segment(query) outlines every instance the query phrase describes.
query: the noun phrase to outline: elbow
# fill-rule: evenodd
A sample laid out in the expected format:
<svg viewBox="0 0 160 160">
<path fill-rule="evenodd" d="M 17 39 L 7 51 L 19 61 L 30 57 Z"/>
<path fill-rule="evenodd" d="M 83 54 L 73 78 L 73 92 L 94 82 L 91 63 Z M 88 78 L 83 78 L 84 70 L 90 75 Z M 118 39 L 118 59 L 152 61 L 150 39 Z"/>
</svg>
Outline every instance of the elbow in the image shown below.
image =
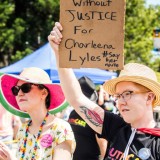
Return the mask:
<svg viewBox="0 0 160 160">
<path fill-rule="evenodd" d="M 78 98 L 72 98 L 68 100 L 69 104 L 74 107 L 79 106 L 79 103 Z"/>
<path fill-rule="evenodd" d="M 74 107 L 78 107 L 82 105 L 83 105 L 83 104 L 85 97 L 83 95 L 79 95 L 77 96 L 73 96 L 68 98 L 67 100 L 70 105 Z M 66 96 L 66 98 L 67 98 L 67 97 Z"/>
</svg>

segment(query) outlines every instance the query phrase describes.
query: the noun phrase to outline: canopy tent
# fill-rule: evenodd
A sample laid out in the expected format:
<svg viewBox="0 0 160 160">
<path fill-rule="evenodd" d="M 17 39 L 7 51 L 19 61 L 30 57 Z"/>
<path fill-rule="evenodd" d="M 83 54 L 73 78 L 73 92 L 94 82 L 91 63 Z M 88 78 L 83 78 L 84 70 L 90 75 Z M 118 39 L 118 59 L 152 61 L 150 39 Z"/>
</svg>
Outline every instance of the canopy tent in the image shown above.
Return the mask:
<svg viewBox="0 0 160 160">
<path fill-rule="evenodd" d="M 47 44 L 46 44 L 31 54 L 18 61 L 15 63 L 1 69 L 0 70 L 1 73 L 5 73 L 18 74 L 25 68 L 30 67 L 38 67 L 45 70 L 49 75 L 53 83 L 60 83 L 56 66 L 55 56 L 54 56 L 52 48 L 50 46 L 48 42 Z M 104 70 L 92 68 L 83 68 L 79 69 L 74 69 L 75 74 L 77 78 L 79 78 L 83 76 L 86 76 L 93 80 L 94 83 L 96 84 L 100 84 L 104 83 L 104 81 L 111 79 L 117 76 L 118 75 L 114 72 L 109 72 Z"/>
</svg>

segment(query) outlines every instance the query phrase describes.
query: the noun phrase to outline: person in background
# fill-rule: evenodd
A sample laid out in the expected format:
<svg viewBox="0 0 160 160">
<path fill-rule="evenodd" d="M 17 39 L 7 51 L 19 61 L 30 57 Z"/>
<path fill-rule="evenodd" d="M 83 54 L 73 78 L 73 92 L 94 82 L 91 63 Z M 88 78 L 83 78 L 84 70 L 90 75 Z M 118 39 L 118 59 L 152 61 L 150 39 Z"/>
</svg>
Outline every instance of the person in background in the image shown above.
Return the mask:
<svg viewBox="0 0 160 160">
<path fill-rule="evenodd" d="M 127 63 L 121 71 L 119 77 L 106 81 L 103 86 L 105 90 L 108 94 L 113 96 L 116 101 L 116 105 L 119 111 L 121 116 L 108 112 L 104 111 L 100 106 L 93 102 L 84 95 L 72 69 L 70 68 L 60 68 L 58 63 L 59 61 L 59 52 L 58 54 L 59 45 L 62 39 L 62 34 L 61 32 L 63 29 L 60 23 L 57 22 L 48 37 L 49 42 L 53 50 L 56 57 L 57 66 L 61 83 L 62 88 L 66 98 L 69 103 L 73 106 L 76 111 L 94 131 L 98 133 L 100 138 L 105 138 L 109 142 L 109 146 L 107 146 L 107 150 L 105 160 L 113 159 L 120 160 L 126 160 L 130 159 L 135 160 L 160 160 L 160 129 L 158 128 L 153 116 L 153 108 L 160 105 L 160 83 L 158 83 L 156 75 L 154 71 L 150 68 L 142 64 L 136 63 Z"/>
<path fill-rule="evenodd" d="M 99 160 L 100 158 L 103 159 L 105 154 L 107 145 L 107 141 L 106 140 L 102 138 L 98 138 L 95 131 L 91 128 L 88 125 L 76 112 L 74 109 L 70 114 L 69 117 L 68 121 L 70 124 L 74 133 L 76 142 L 76 147 L 75 151 L 73 155 L 73 160 Z M 92 101 L 95 103 L 97 103 L 98 98 L 98 94 L 96 90 L 96 86 L 95 85 L 91 79 L 85 76 L 82 77 L 78 79 L 78 80 L 80 84 L 82 91 L 86 97 L 87 97 Z"/>
<path fill-rule="evenodd" d="M 100 85 L 98 91 L 98 96 L 99 94 L 98 98 L 99 97 L 97 104 L 98 103 L 101 107 L 102 108 L 106 111 L 116 114 L 119 114 L 117 112 L 116 103 L 113 97 L 111 96 L 104 90 L 102 85 Z"/>
<path fill-rule="evenodd" d="M 19 116 L 24 117 L 22 116 L 26 115 L 30 116 L 30 120 L 23 124 L 20 128 L 17 134 L 18 146 L 16 157 L 11 152 L 4 143 L 0 142 L 0 159 L 5 160 L 44 160 L 71 160 L 75 147 L 75 141 L 73 132 L 69 123 L 63 120 L 56 117 L 52 114 L 54 110 L 59 109 L 65 103 L 65 99 L 62 91 L 60 85 L 52 83 L 47 73 L 43 70 L 39 68 L 33 67 L 25 68 L 19 76 L 9 74 L 5 74 L 1 75 L 0 80 L 1 86 L 0 91 L 2 95 L 1 97 L 5 97 L 4 99 L 7 104 L 3 106 L 8 110 L 14 112 L 16 115 L 18 111 Z"/>
<path fill-rule="evenodd" d="M 11 148 L 12 148 L 12 144 L 14 141 L 12 140 L 16 140 L 16 136 L 19 128 L 21 125 L 21 121 L 19 117 L 13 115 L 9 112 L 0 104 L 0 141 L 5 143 Z"/>
<path fill-rule="evenodd" d="M 68 121 L 69 117 L 70 114 L 73 109 L 73 107 L 69 105 L 67 107 L 60 112 L 56 113 L 55 116 L 62 119 L 66 121 Z"/>
</svg>

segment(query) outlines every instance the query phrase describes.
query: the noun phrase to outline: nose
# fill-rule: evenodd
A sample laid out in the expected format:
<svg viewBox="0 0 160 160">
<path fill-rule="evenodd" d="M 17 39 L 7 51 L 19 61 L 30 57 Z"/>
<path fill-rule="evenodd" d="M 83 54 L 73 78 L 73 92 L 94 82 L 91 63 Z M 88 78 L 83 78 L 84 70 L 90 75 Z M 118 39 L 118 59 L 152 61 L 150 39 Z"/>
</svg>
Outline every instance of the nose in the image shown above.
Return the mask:
<svg viewBox="0 0 160 160">
<path fill-rule="evenodd" d="M 21 89 L 18 91 L 18 92 L 17 96 L 24 95 L 24 94 Z"/>
<path fill-rule="evenodd" d="M 117 107 L 121 106 L 122 105 L 126 105 L 126 102 L 122 96 L 120 96 L 120 98 L 116 101 L 117 105 Z"/>
</svg>

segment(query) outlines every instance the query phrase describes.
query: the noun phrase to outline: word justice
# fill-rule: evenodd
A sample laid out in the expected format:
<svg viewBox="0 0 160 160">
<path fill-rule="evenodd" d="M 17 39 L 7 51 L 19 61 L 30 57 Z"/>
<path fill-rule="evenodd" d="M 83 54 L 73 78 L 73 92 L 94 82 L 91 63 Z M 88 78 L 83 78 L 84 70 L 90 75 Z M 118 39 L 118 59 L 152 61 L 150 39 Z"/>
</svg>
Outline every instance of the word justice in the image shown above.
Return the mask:
<svg viewBox="0 0 160 160">
<path fill-rule="evenodd" d="M 91 11 L 85 12 L 85 13 L 74 10 L 66 10 L 66 12 L 68 12 L 71 16 L 71 18 L 69 22 L 71 22 L 75 20 L 107 20 L 116 21 L 117 16 L 117 12 L 107 12 L 95 11 Z"/>
</svg>

